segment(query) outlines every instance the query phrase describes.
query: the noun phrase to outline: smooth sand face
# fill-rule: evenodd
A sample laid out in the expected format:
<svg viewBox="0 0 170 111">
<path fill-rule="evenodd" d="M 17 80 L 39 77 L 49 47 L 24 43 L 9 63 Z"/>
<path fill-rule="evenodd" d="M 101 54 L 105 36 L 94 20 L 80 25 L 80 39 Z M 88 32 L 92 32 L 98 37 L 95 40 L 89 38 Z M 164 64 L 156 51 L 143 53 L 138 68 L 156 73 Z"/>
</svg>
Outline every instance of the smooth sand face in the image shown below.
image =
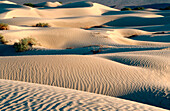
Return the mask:
<svg viewBox="0 0 170 111">
<path fill-rule="evenodd" d="M 148 9 L 140 11 L 122 11 L 105 6 L 97 3 L 87 2 L 81 2 L 62 5 L 57 2 L 48 2 L 38 3 L 39 7 L 33 8 L 1 0 L 0 5 L 1 9 L 0 18 L 0 23 L 9 23 L 9 30 L 1 30 L 0 33 L 8 43 L 5 45 L 0 43 L 0 82 L 2 97 L 0 104 L 0 109 L 12 109 L 25 110 L 29 109 L 36 110 L 48 110 L 52 109 L 61 110 L 83 110 L 87 109 L 96 110 L 164 110 L 153 106 L 170 109 L 169 95 L 170 89 L 170 26 L 169 11 L 163 11 L 152 9 Z M 28 37 L 34 38 L 38 43 L 31 50 L 24 52 L 16 52 L 12 45 L 20 40 Z M 51 27 L 31 27 L 39 22 L 48 23 Z M 126 99 L 136 101 L 141 103 L 132 102 L 122 99 Z M 29 84 L 31 83 L 39 83 L 37 84 Z M 114 97 L 124 98 L 120 99 Z M 150 105 L 140 104 L 143 103 Z"/>
</svg>

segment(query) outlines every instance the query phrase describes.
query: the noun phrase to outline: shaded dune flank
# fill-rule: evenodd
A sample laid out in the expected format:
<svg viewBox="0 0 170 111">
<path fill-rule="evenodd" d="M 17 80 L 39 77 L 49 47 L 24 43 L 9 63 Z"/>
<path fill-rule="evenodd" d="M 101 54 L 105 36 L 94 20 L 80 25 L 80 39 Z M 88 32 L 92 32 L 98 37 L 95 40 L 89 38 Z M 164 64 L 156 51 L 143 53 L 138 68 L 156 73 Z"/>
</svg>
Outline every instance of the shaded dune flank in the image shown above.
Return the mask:
<svg viewBox="0 0 170 111">
<path fill-rule="evenodd" d="M 68 88 L 91 92 L 101 94 L 112 96 L 118 96 L 123 98 L 124 97 L 128 98 L 127 94 L 128 95 L 134 94 L 136 96 L 137 100 L 141 102 L 145 102 L 146 100 L 142 100 L 144 94 L 146 98 L 150 97 L 147 102 L 154 105 L 159 106 L 161 105 L 162 107 L 167 106 L 169 100 L 168 99 L 167 91 L 169 90 L 169 83 L 167 79 L 167 75 L 161 75 L 156 72 L 145 69 L 138 67 L 127 66 L 119 63 L 100 58 L 85 56 L 32 56 L 30 57 L 1 57 L 0 61 L 2 62 L 1 67 L 3 68 L 1 71 L 1 78 L 4 79 L 16 80 L 35 83 L 51 85 Z"/>
</svg>

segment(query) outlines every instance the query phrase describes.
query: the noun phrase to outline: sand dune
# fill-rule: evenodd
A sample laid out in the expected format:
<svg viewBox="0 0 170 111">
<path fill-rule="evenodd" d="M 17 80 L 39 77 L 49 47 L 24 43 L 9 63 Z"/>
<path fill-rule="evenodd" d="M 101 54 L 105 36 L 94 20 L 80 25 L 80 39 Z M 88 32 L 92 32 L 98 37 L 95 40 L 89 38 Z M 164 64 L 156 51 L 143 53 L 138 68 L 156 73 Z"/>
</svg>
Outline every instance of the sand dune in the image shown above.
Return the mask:
<svg viewBox="0 0 170 111">
<path fill-rule="evenodd" d="M 16 4 L 16 3 L 8 1 L 0 1 L 0 3 L 11 4 Z"/>
<path fill-rule="evenodd" d="M 160 43 L 144 41 L 138 41 L 127 38 L 125 37 L 130 36 L 135 34 L 139 35 L 143 35 L 150 34 L 152 33 L 148 32 L 133 29 L 121 30 L 105 31 L 99 32 L 101 31 L 90 31 L 81 29 L 73 28 L 38 28 L 40 29 L 35 29 L 17 30 L 18 31 L 14 30 L 10 31 L 2 32 L 2 34 L 8 42 L 8 44 L 12 44 L 11 45 L 23 38 L 31 37 L 32 38 L 36 39 L 36 41 L 38 41 L 41 46 L 48 48 L 53 48 L 51 49 L 60 48 L 68 48 L 70 47 L 75 48 L 88 46 L 93 45 L 108 45 L 112 46 L 116 44 L 136 45 L 140 45 L 157 46 L 169 46 L 170 44 L 168 43 Z M 68 31 L 67 32 L 67 33 L 64 32 Z"/>
<path fill-rule="evenodd" d="M 100 58 L 93 57 L 87 56 L 33 56 L 29 57 L 1 57 L 0 61 L 1 63 L 1 79 L 5 79 L 16 80 L 35 83 L 45 84 L 74 89 L 112 96 L 124 97 L 129 99 L 136 100 L 142 102 L 146 102 L 150 104 L 167 108 L 168 101 L 168 96 L 169 84 L 168 75 L 163 76 L 157 71 L 150 71 L 146 69 L 129 66 L 125 65 L 115 62 Z M 152 77 L 152 80 L 148 79 Z M 132 97 L 133 94 L 133 99 Z"/>
<path fill-rule="evenodd" d="M 144 52 L 139 54 L 138 52 L 130 53 L 126 53 L 110 54 L 104 54 L 100 56 L 100 55 L 98 56 L 111 60 L 124 64 L 132 66 L 142 67 L 144 68 L 148 68 L 152 70 L 157 70 L 155 71 L 160 72 L 161 75 L 166 76 L 167 76 L 168 81 L 169 81 L 170 75 L 170 68 L 169 70 L 170 64 L 169 64 L 170 62 L 169 55 L 167 56 L 161 56 L 157 54 L 156 55 L 150 54 L 145 54 L 145 53 L 150 51 L 146 51 L 144 54 Z M 170 51 L 163 51 L 166 52 L 168 55 Z M 162 51 L 158 51 L 156 52 L 160 52 Z"/>
<path fill-rule="evenodd" d="M 55 7 L 63 5 L 62 4 L 58 2 L 41 2 L 43 3 L 34 4 L 34 6 L 39 7 Z"/>
<path fill-rule="evenodd" d="M 0 30 L 0 34 L 7 43 L 0 42 L 0 80 L 0 109 L 7 110 L 50 110 L 54 109 L 59 110 L 120 110 L 151 110 L 155 111 L 164 110 L 156 107 L 170 109 L 170 34 L 170 11 L 163 11 L 156 9 L 148 9 L 136 11 L 122 11 L 97 3 L 83 1 L 65 4 L 61 5 L 58 1 L 45 1 L 42 3 L 34 2 L 37 7 L 31 7 L 7 1 L 0 1 L 0 23 L 5 23 L 9 24 L 9 30 Z M 34 38 L 37 42 L 30 50 L 23 52 L 16 52 L 13 44 L 26 37 Z M 116 7 L 121 7 L 128 4 L 136 4 L 127 1 L 123 3 L 119 1 Z M 48 23 L 50 27 L 34 27 L 38 23 Z M 116 96 L 123 99 L 115 98 Z"/>
<path fill-rule="evenodd" d="M 138 6 L 152 4 L 168 3 L 170 3 L 170 1 L 168 0 L 137 0 L 139 1 L 133 0 L 127 0 L 129 1 L 125 0 L 118 0 L 120 1 L 114 0 L 90 0 L 88 1 L 100 3 L 105 5 L 112 6 L 116 6 L 116 8 L 122 8 L 122 7 L 131 5 L 132 6 Z M 57 0 L 37 0 L 39 1 L 31 0 L 9 0 L 20 4 L 22 4 L 27 2 L 36 3 L 47 2 L 52 1 L 50 2 L 54 2 Z M 81 0 L 60 0 L 61 2 L 66 3 L 74 2 L 79 1 L 83 1 Z"/>
<path fill-rule="evenodd" d="M 30 38 L 35 38 L 43 47 L 50 48 L 66 48 L 73 47 L 73 48 L 86 46 L 99 44 L 104 45 L 109 45 L 114 43 L 114 41 L 112 41 L 104 35 L 102 34 L 89 31 L 81 29 L 73 28 L 44 28 L 46 29 L 28 30 L 23 30 L 7 32 L 3 34 L 6 38 L 7 41 L 9 41 L 9 44 L 13 44 L 23 38 L 32 37 Z M 64 32 L 68 31 L 67 32 L 67 33 Z"/>
<path fill-rule="evenodd" d="M 12 4 L 4 2 L 5 3 L 1 3 L 0 6 L 4 8 L 13 8 L 10 10 L 8 10 L 6 16 L 4 18 L 22 17 L 35 17 L 52 18 L 70 17 L 82 16 L 99 15 L 108 11 L 118 11 L 118 9 L 108 8 L 110 7 L 105 6 L 95 3 L 82 2 L 78 3 L 81 6 L 83 6 L 87 4 L 91 4 L 87 7 L 81 8 L 74 8 L 74 4 L 68 4 L 68 7 L 71 7 L 69 8 L 61 8 L 65 6 L 66 5 L 61 6 L 57 8 L 52 8 L 48 7 L 42 8 L 33 8 L 25 6 L 14 4 Z M 47 4 L 47 6 L 54 5 L 51 3 L 42 3 L 45 5 Z M 41 3 L 40 5 L 42 5 Z M 55 6 L 55 3 L 54 4 Z"/>
<path fill-rule="evenodd" d="M 52 87 L 43 85 L 33 84 L 21 82 L 5 80 L 0 79 L 0 85 L 1 89 L 0 91 L 2 98 L 0 104 L 0 108 L 3 110 L 7 109 L 10 110 L 110 110 L 114 111 L 119 110 L 124 110 L 133 111 L 137 110 L 144 111 L 144 110 L 151 111 L 159 110 L 160 111 L 166 111 L 166 110 L 159 108 L 143 104 L 125 100 L 107 96 L 100 95 L 89 93 L 67 89 L 56 87 Z"/>
<path fill-rule="evenodd" d="M 168 17 L 161 18 L 163 17 L 157 18 L 148 18 L 134 17 L 127 17 L 119 19 L 118 19 L 114 21 L 107 23 L 106 24 L 106 25 L 117 26 L 140 26 L 155 25 L 159 25 L 168 24 L 170 22 L 170 18 Z"/>
</svg>

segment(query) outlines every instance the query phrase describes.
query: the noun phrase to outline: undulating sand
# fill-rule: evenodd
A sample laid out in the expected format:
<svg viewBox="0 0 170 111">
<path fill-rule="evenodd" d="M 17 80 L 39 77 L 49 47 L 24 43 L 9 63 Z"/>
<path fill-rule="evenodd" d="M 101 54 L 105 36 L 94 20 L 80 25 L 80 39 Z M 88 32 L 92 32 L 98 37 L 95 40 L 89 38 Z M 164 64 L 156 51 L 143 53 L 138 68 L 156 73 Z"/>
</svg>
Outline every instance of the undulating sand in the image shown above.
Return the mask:
<svg viewBox="0 0 170 111">
<path fill-rule="evenodd" d="M 135 102 L 107 96 L 95 94 L 79 91 L 68 89 L 62 88 L 43 85 L 34 84 L 15 81 L 3 80 L 1 78 L 0 83 L 0 87 L 1 87 L 0 91 L 1 95 L 0 106 L 1 110 L 7 110 L 5 109 L 12 110 L 24 110 L 22 109 L 29 110 L 60 110 L 58 111 L 65 110 L 103 110 L 122 111 L 127 110 L 134 111 L 138 110 L 139 111 L 145 110 L 150 111 L 167 111 L 167 110 L 152 106 Z"/>
<path fill-rule="evenodd" d="M 86 1 L 90 1 L 95 2 L 109 6 L 111 6 L 117 8 L 121 8 L 125 6 L 139 6 L 144 5 L 153 6 L 154 8 L 158 8 L 158 10 L 160 6 L 164 7 L 168 5 L 166 4 L 170 4 L 170 1 L 168 0 L 83 0 Z M 8 0 L 19 4 L 28 3 L 36 3 L 34 4 L 45 2 L 56 2 L 56 0 Z M 83 1 L 81 0 L 61 0 L 59 1 L 64 3 L 64 4 L 66 3 L 70 3 L 79 1 Z"/>
<path fill-rule="evenodd" d="M 0 23 L 5 23 L 9 24 L 9 30 L 0 30 L 0 33 L 8 43 L 4 44 L 0 43 L 0 109 L 5 110 L 88 110 L 139 111 L 149 110 L 153 111 L 170 110 L 170 11 L 164 11 L 156 9 L 150 9 L 131 11 L 120 11 L 119 9 L 113 8 L 97 3 L 83 1 L 66 4 L 62 4 L 58 2 L 44 2 L 35 4 L 35 8 L 30 7 L 7 1 L 0 1 Z M 35 39 L 37 43 L 32 49 L 24 52 L 16 52 L 13 46 L 14 42 L 18 42 L 22 39 L 28 37 Z M 48 23 L 51 27 L 32 27 L 38 23 Z"/>
</svg>

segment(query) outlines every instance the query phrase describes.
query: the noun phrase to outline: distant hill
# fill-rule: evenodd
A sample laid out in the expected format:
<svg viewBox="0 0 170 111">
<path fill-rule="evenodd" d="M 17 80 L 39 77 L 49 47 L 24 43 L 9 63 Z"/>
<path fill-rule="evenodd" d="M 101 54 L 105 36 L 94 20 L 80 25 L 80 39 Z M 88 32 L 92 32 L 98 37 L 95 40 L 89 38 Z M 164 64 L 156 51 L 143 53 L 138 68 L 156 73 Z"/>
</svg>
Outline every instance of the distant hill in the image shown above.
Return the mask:
<svg viewBox="0 0 170 111">
<path fill-rule="evenodd" d="M 15 2 L 19 4 L 27 3 L 29 2 L 33 3 L 48 2 L 54 2 L 59 1 L 65 3 L 79 1 L 90 1 L 99 3 L 110 6 L 116 6 L 116 8 L 121 8 L 125 6 L 135 6 L 142 5 L 155 4 L 166 3 L 170 3 L 170 0 L 8 0 L 14 2 Z"/>
</svg>

